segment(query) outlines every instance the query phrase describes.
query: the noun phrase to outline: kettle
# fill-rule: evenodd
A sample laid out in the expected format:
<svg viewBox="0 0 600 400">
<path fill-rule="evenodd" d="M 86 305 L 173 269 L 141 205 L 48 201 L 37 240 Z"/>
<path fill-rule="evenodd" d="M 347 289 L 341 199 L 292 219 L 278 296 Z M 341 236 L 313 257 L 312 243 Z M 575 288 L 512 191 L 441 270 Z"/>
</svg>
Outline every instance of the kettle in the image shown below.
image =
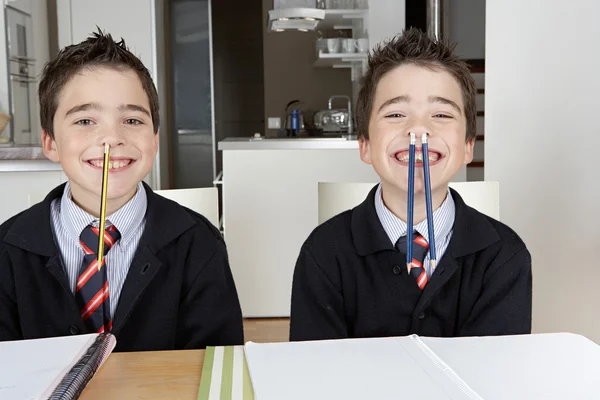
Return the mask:
<svg viewBox="0 0 600 400">
<path fill-rule="evenodd" d="M 305 131 L 305 123 L 304 116 L 301 104 L 303 103 L 298 100 L 293 100 L 288 103 L 285 108 L 285 122 L 284 129 L 289 132 L 290 130 L 293 134 L 297 134 Z M 290 106 L 295 105 L 290 111 Z"/>
</svg>

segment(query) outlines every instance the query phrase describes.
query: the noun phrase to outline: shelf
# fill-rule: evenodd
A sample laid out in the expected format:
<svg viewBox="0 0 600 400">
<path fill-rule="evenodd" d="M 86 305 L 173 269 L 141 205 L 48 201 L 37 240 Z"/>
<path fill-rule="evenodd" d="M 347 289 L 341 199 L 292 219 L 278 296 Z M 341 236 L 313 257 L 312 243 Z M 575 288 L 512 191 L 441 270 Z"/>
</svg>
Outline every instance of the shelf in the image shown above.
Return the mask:
<svg viewBox="0 0 600 400">
<path fill-rule="evenodd" d="M 313 65 L 313 67 L 324 68 L 350 68 L 353 64 L 357 63 L 361 63 L 367 59 L 367 53 L 320 53 L 317 58 L 317 59 Z"/>
<path fill-rule="evenodd" d="M 340 29 L 353 29 L 353 19 L 364 19 L 368 14 L 368 10 L 364 9 L 325 9 L 325 19 L 319 22 L 317 29 L 321 30 Z"/>
</svg>

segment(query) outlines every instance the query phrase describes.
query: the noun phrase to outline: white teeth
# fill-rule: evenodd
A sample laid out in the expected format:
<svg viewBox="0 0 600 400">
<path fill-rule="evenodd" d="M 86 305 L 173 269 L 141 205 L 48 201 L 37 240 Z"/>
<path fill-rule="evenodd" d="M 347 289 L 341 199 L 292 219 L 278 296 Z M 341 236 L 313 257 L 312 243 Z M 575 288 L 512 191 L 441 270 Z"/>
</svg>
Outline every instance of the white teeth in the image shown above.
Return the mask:
<svg viewBox="0 0 600 400">
<path fill-rule="evenodd" d="M 430 162 L 434 162 L 438 160 L 439 158 L 439 154 L 435 153 L 428 153 L 428 158 Z M 407 153 L 402 154 L 404 155 L 398 156 L 396 157 L 398 161 L 403 162 L 408 162 L 409 160 L 409 154 Z M 415 153 L 415 161 L 419 161 L 422 162 L 423 160 L 423 155 L 420 151 L 419 153 Z"/>
<path fill-rule="evenodd" d="M 122 168 L 126 166 L 131 162 L 127 161 L 110 161 L 109 164 L 109 169 L 115 169 Z M 103 160 L 93 160 L 89 162 L 94 166 L 99 168 L 103 168 L 104 164 Z"/>
</svg>

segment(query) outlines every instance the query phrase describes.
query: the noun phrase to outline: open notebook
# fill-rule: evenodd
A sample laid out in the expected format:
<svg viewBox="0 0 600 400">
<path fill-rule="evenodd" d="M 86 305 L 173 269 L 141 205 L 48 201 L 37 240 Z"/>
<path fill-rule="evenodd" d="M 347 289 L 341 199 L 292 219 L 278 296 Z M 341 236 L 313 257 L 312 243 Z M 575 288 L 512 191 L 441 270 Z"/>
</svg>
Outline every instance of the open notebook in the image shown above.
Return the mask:
<svg viewBox="0 0 600 400">
<path fill-rule="evenodd" d="M 43 399 L 62 400 L 77 399 L 87 384 L 115 347 L 116 343 L 115 337 L 109 333 L 27 340 L 0 342 L 0 400 L 26 399 L 31 400 Z"/>
<path fill-rule="evenodd" d="M 402 337 L 260 344 L 248 342 L 244 348 L 255 400 L 356 399 L 378 399 L 495 400 L 545 399 L 550 400 L 600 399 L 600 347 L 583 336 L 565 333 L 507 336 L 454 338 L 433 338 L 413 336 Z"/>
</svg>

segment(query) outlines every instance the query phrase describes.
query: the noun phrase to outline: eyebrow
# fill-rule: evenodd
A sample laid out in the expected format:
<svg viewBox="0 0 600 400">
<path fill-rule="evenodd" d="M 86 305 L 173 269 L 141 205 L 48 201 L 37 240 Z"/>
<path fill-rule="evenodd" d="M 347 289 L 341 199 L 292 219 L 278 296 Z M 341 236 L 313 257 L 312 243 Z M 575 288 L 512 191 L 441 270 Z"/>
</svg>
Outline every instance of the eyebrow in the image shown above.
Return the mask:
<svg viewBox="0 0 600 400">
<path fill-rule="evenodd" d="M 94 109 L 95 110 L 101 110 L 102 108 L 99 104 L 95 103 L 87 103 L 85 104 L 81 104 L 73 107 L 66 112 L 65 116 L 68 116 L 75 113 Z"/>
<path fill-rule="evenodd" d="M 387 100 L 380 106 L 378 112 L 379 112 L 386 107 L 390 105 L 402 102 L 405 102 L 410 103 L 411 99 L 410 96 L 406 95 L 402 95 Z"/>
<path fill-rule="evenodd" d="M 462 113 L 461 109 L 456 102 L 453 101 L 444 97 L 438 96 L 429 96 L 428 99 L 429 103 L 439 103 L 449 105 L 454 108 L 457 112 Z M 399 103 L 404 102 L 411 103 L 411 97 L 407 95 L 401 95 L 387 100 L 380 106 L 378 112 L 379 112 L 386 107 L 390 105 Z"/>
<path fill-rule="evenodd" d="M 428 99 L 430 103 L 440 103 L 444 104 L 449 105 L 455 109 L 458 113 L 462 113 L 461 109 L 456 102 L 446 98 L 438 96 L 430 96 Z"/>
<path fill-rule="evenodd" d="M 66 112 L 65 117 L 75 113 L 84 111 L 93 110 L 101 110 L 104 108 L 100 104 L 96 103 L 87 103 L 79 105 L 73 107 Z M 145 108 L 145 107 L 133 104 L 123 104 L 118 107 L 118 111 L 122 112 L 125 111 L 136 111 L 141 112 L 147 115 L 147 116 L 151 116 L 150 112 Z"/>
<path fill-rule="evenodd" d="M 136 111 L 141 112 L 145 114 L 150 117 L 152 117 L 150 113 L 145 107 L 133 104 L 124 104 L 120 106 L 119 106 L 118 110 L 121 112 L 126 111 Z"/>
</svg>

